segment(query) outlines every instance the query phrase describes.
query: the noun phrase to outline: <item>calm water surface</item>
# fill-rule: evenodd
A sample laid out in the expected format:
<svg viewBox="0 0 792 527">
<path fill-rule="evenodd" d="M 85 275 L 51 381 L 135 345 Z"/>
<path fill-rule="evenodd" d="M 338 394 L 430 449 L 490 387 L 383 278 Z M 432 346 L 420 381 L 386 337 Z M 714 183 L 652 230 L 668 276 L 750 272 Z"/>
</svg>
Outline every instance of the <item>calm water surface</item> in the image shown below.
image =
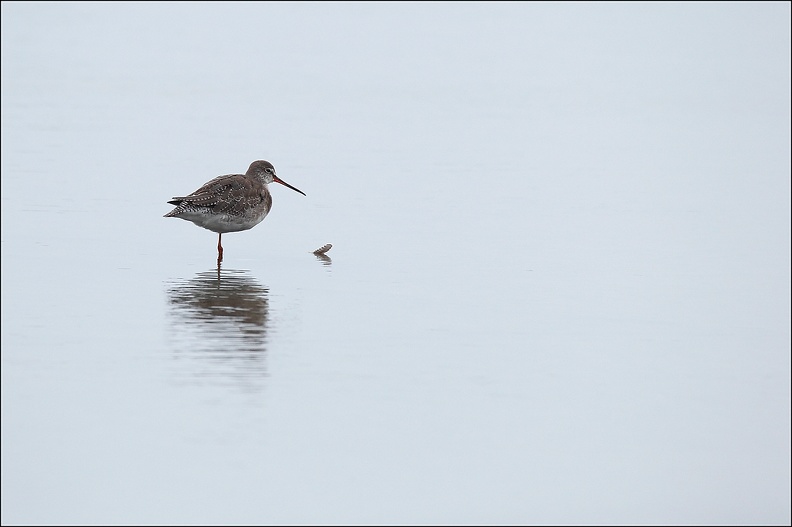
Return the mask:
<svg viewBox="0 0 792 527">
<path fill-rule="evenodd" d="M 790 4 L 265 4 L 38 4 L 2 3 L 2 524 L 256 523 L 607 524 L 659 523 L 790 524 Z M 307 196 L 274 187 L 272 214 L 254 230 L 226 235 L 224 265 L 216 269 L 216 236 L 185 221 L 164 218 L 170 197 L 190 192 L 216 175 L 243 171 L 255 159 L 266 159 Z M 324 258 L 311 252 L 327 242 L 334 246 Z"/>
</svg>

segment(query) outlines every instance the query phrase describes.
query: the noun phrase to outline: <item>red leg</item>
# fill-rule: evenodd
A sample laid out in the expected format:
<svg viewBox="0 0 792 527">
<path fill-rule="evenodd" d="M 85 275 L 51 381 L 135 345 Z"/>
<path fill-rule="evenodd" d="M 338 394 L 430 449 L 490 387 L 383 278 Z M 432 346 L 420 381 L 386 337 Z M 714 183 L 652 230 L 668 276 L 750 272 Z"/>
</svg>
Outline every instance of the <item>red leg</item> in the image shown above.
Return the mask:
<svg viewBox="0 0 792 527">
<path fill-rule="evenodd" d="M 223 248 L 221 244 L 221 239 L 222 233 L 218 233 L 218 265 L 221 261 L 222 263 L 223 255 Z"/>
</svg>

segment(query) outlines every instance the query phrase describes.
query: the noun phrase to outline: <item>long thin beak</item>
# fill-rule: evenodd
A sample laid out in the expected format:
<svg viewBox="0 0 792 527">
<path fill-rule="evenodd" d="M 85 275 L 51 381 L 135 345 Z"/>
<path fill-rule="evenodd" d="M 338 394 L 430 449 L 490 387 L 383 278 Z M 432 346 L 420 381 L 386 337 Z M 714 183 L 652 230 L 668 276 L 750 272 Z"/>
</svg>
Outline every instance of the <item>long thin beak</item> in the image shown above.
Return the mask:
<svg viewBox="0 0 792 527">
<path fill-rule="evenodd" d="M 273 176 L 273 181 L 281 184 L 291 189 L 300 193 L 305 196 L 306 196 L 306 194 L 300 190 L 292 186 L 280 179 L 277 176 Z"/>
</svg>

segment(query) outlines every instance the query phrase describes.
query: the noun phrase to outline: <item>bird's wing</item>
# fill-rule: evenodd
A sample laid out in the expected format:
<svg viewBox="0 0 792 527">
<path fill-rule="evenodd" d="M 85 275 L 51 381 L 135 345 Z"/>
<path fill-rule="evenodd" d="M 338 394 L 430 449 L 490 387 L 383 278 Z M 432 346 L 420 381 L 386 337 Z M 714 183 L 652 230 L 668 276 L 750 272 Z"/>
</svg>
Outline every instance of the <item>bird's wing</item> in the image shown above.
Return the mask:
<svg viewBox="0 0 792 527">
<path fill-rule="evenodd" d="M 201 187 L 187 196 L 179 197 L 174 197 L 170 203 L 177 205 L 187 202 L 198 206 L 211 207 L 220 212 L 231 209 L 245 194 L 247 190 L 250 186 L 250 182 L 238 175 L 224 175 L 215 178 L 206 183 Z"/>
<path fill-rule="evenodd" d="M 253 183 L 246 179 L 242 180 L 235 180 L 233 183 L 224 185 L 221 191 L 221 194 L 213 205 L 213 211 L 217 213 L 224 213 L 237 214 L 258 204 L 261 200 L 260 193 L 253 190 Z"/>
</svg>

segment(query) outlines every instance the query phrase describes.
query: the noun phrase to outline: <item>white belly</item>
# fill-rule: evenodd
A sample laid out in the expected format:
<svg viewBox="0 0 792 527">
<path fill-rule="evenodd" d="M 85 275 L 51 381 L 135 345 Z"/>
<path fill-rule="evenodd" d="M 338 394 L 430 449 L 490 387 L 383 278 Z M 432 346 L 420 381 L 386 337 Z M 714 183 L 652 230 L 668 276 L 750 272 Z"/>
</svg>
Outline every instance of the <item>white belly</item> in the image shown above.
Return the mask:
<svg viewBox="0 0 792 527">
<path fill-rule="evenodd" d="M 261 222 L 266 216 L 266 212 L 260 216 L 242 215 L 213 214 L 201 211 L 184 211 L 177 217 L 190 221 L 199 226 L 217 233 L 223 233 L 236 232 L 248 230 Z"/>
</svg>

